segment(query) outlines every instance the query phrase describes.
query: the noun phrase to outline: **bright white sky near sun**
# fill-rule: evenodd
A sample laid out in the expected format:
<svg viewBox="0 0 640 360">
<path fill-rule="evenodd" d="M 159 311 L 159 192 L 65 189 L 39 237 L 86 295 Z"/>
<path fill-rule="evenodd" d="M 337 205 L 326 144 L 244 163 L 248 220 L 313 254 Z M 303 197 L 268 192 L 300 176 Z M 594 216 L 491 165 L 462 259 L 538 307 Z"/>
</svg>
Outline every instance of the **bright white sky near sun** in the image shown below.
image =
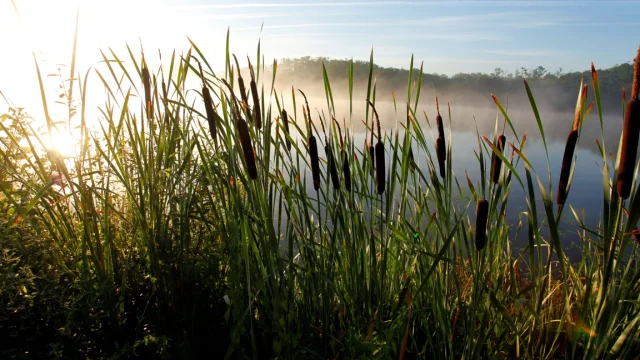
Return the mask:
<svg viewBox="0 0 640 360">
<path fill-rule="evenodd" d="M 226 29 L 231 28 L 231 50 L 239 55 L 255 55 L 257 41 L 262 38 L 262 49 L 269 64 L 273 58 L 295 57 L 308 55 L 368 60 L 370 48 L 374 48 L 375 62 L 382 66 L 408 67 L 411 54 L 415 55 L 417 63 L 425 61 L 425 71 L 450 75 L 460 72 L 492 72 L 497 66 L 510 71 L 523 66 L 528 68 L 541 65 L 552 71 L 561 67 L 565 70 L 586 70 L 593 60 L 599 69 L 631 61 L 640 42 L 640 1 L 344 1 L 276 0 L 272 1 L 142 0 L 110 0 L 14 0 L 23 20 L 18 19 L 10 0 L 0 3 L 0 21 L 3 29 L 0 38 L 0 90 L 8 96 L 19 96 L 22 83 L 37 86 L 31 50 L 37 50 L 40 60 L 50 59 L 49 64 L 70 63 L 76 9 L 80 6 L 80 30 L 77 69 L 83 72 L 100 60 L 98 49 L 111 47 L 125 58 L 124 44 L 128 41 L 138 56 L 140 38 L 149 57 L 160 48 L 168 59 L 170 49 L 188 47 L 187 35 L 197 43 L 218 69 L 223 62 Z"/>
</svg>

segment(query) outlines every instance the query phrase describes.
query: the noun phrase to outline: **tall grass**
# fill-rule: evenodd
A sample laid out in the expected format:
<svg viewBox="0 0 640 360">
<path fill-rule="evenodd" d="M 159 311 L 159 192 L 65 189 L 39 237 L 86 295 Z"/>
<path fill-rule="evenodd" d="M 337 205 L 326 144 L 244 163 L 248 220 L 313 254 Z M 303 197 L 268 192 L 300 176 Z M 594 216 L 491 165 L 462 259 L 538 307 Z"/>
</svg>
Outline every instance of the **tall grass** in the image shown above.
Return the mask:
<svg viewBox="0 0 640 360">
<path fill-rule="evenodd" d="M 107 346 L 94 340 L 91 357 L 135 353 L 146 346 L 156 356 L 191 357 L 215 354 L 229 358 L 594 358 L 635 356 L 640 346 L 638 339 L 640 266 L 637 247 L 632 240 L 640 215 L 640 198 L 634 185 L 626 201 L 613 189 L 618 173 L 603 140 L 599 140 L 603 180 L 602 220 L 597 228 L 588 227 L 569 204 L 573 171 L 580 165 L 577 152 L 569 157 L 566 180 L 558 185 L 559 206 L 553 206 L 554 180 L 541 178 L 527 159 L 526 134 L 519 134 L 497 96 L 493 98 L 508 127 L 510 143 L 478 135 L 477 158 L 481 179 L 463 186 L 451 166 L 456 140 L 437 111 L 437 139 L 426 113 L 419 110 L 422 69 L 415 85 L 411 58 L 404 131 L 389 134 L 381 130 L 377 114 L 372 52 L 366 101 L 353 100 L 353 66 L 348 67 L 350 108 L 364 105 L 372 140 L 360 149 L 346 126 L 344 138 L 337 122 L 328 74 L 324 71 L 326 102 L 314 116 L 306 97 L 301 102 L 293 88 L 289 105 L 273 90 L 274 79 L 260 79 L 264 65 L 258 46 L 256 72 L 251 65 L 251 105 L 240 73 L 241 69 L 227 42 L 224 77 L 217 76 L 197 45 L 148 71 L 149 55 L 142 61 L 130 47 L 124 58 L 111 51 L 103 53 L 103 64 L 78 77 L 81 144 L 75 159 L 63 159 L 52 151 L 42 154 L 37 143 L 45 143 L 19 116 L 6 115 L 1 123 L 3 200 L 15 232 L 27 221 L 36 235 L 51 248 L 50 271 L 64 272 L 77 287 L 76 302 L 88 293 L 97 294 L 89 308 L 99 308 L 109 331 L 128 330 Z M 570 264 L 564 253 L 559 223 L 567 215 L 575 218 L 582 243 L 581 261 Z M 100 81 L 105 91 L 97 134 L 89 129 L 85 106 L 89 81 Z M 524 189 L 527 206 L 519 224 L 505 223 L 512 185 Z M 577 103 L 577 134 L 593 109 L 581 85 Z M 604 128 L 597 71 L 592 67 L 592 90 L 603 134 Z M 2 245 L 21 255 L 29 251 L 19 237 L 6 237 Z M 546 150 L 545 133 L 533 95 L 525 79 L 524 84 Z M 88 321 L 67 316 L 65 332 L 70 339 Z M 520 251 L 513 249 L 513 231 L 527 231 L 528 245 Z M 43 110 L 51 128 L 47 92 L 38 69 Z M 189 76 L 201 79 L 201 90 L 186 87 Z M 476 204 L 479 214 L 474 227 L 468 210 Z M 50 179 L 53 167 L 65 184 Z M 316 123 L 328 125 L 321 137 Z M 543 216 L 538 212 L 538 198 L 542 198 Z M 318 146 L 325 147 L 325 158 L 320 158 Z M 525 172 L 515 171 L 521 161 Z M 436 156 L 430 150 L 437 141 Z M 135 296 L 146 288 L 142 299 Z"/>
</svg>

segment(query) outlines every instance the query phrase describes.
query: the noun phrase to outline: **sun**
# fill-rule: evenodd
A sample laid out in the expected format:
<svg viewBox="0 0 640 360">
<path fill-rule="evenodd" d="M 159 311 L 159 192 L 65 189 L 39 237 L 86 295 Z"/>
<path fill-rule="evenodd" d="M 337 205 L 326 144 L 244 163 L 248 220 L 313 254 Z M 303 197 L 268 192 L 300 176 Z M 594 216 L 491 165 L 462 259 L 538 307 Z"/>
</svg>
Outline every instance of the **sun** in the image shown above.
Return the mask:
<svg viewBox="0 0 640 360">
<path fill-rule="evenodd" d="M 62 158 L 73 158 L 78 154 L 80 145 L 80 136 L 72 131 L 70 131 L 66 130 L 52 130 L 51 134 L 43 136 L 43 141 L 47 150 L 58 152 Z"/>
</svg>

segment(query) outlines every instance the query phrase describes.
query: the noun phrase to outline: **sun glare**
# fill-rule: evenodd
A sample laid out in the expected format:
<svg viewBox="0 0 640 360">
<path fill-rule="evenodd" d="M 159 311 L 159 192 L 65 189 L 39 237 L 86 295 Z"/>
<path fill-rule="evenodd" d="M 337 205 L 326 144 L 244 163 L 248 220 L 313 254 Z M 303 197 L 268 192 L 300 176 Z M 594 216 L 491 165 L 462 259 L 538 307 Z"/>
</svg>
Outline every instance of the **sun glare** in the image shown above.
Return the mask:
<svg viewBox="0 0 640 360">
<path fill-rule="evenodd" d="M 52 150 L 56 151 L 64 158 L 72 158 L 78 153 L 78 149 L 80 145 L 79 136 L 73 133 L 66 130 L 53 130 L 50 136 L 46 135 L 42 138 L 44 139 L 47 150 Z"/>
</svg>

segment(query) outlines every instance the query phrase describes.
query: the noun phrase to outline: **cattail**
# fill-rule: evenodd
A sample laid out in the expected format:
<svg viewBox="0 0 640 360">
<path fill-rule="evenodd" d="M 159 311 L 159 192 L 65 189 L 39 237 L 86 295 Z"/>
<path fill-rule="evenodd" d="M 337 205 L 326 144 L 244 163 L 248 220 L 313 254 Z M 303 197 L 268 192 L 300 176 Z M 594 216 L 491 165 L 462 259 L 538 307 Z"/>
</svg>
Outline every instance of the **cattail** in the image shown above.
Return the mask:
<svg viewBox="0 0 640 360">
<path fill-rule="evenodd" d="M 375 153 L 373 140 L 374 136 L 374 126 L 372 122 L 370 135 L 369 150 L 369 154 L 371 162 L 371 166 L 370 170 L 372 175 L 374 174 L 376 162 L 375 161 Z"/>
<path fill-rule="evenodd" d="M 385 190 L 385 156 L 384 145 L 381 140 L 381 128 L 378 114 L 372 102 L 368 101 L 370 105 L 373 109 L 376 120 L 377 127 L 378 133 L 378 141 L 375 147 L 375 171 L 376 175 L 377 191 L 379 195 L 383 194 Z"/>
<path fill-rule="evenodd" d="M 413 172 L 415 170 L 416 164 L 414 159 L 414 155 L 412 150 L 412 146 L 410 145 L 408 153 L 409 163 L 410 168 Z"/>
<path fill-rule="evenodd" d="M 587 96 L 587 86 L 585 83 L 582 87 L 577 101 L 572 129 L 567 138 L 563 157 L 556 201 L 558 205 L 563 205 L 566 200 L 566 194 L 573 157 L 574 152 L 578 137 L 578 133 L 580 128 L 580 120 L 582 116 L 582 108 Z"/>
<path fill-rule="evenodd" d="M 289 121 L 287 112 L 283 109 L 282 113 L 282 117 L 284 121 L 284 125 L 286 133 L 286 134 L 290 136 L 289 129 Z M 292 145 L 290 140 L 287 137 L 287 149 L 290 150 Z"/>
<path fill-rule="evenodd" d="M 338 130 L 338 134 L 340 141 L 341 152 L 343 160 L 343 173 L 345 180 L 345 189 L 350 192 L 351 188 L 351 178 L 349 164 L 349 158 L 344 148 L 344 143 L 339 123 L 335 119 L 333 119 L 337 126 Z M 348 129 L 347 131 L 346 137 L 348 137 Z"/>
<path fill-rule="evenodd" d="M 572 161 L 573 156 L 578 137 L 578 130 L 572 130 L 569 134 L 566 142 L 565 151 L 563 156 L 557 198 L 556 200 L 558 205 L 564 204 L 566 197 L 566 190 L 569 178 Z"/>
<path fill-rule="evenodd" d="M 199 67 L 202 84 L 202 94 L 208 123 L 209 129 L 212 139 L 216 140 L 216 133 L 217 135 L 216 126 L 217 120 L 220 116 L 214 111 L 213 101 L 209 90 L 205 82 L 204 77 L 204 73 L 202 69 L 201 63 L 197 60 Z M 164 81 L 163 84 L 163 91 L 166 93 L 164 86 Z"/>
<path fill-rule="evenodd" d="M 336 165 L 332 153 L 330 144 L 327 142 L 325 146 L 325 151 L 327 159 L 327 164 L 329 169 L 330 175 L 331 180 L 333 185 L 336 190 L 340 188 L 340 183 Z"/>
<path fill-rule="evenodd" d="M 145 109 L 150 117 L 153 112 L 152 104 L 151 89 L 151 79 L 150 74 L 148 68 L 144 59 L 144 53 L 142 59 L 142 75 L 144 91 L 145 103 Z"/>
<path fill-rule="evenodd" d="M 306 112 L 303 105 L 303 112 L 308 116 L 309 128 L 309 152 L 311 160 L 312 176 L 314 188 L 318 192 L 320 185 L 320 180 L 319 157 L 318 152 L 317 141 L 313 133 L 312 120 L 307 98 L 303 91 L 301 90 L 298 91 L 304 96 L 306 107 Z"/>
<path fill-rule="evenodd" d="M 638 140 L 640 128 L 640 102 L 638 96 L 640 85 L 640 47 L 635 59 L 634 70 L 634 75 L 631 93 L 631 98 L 627 104 L 625 114 L 622 136 L 620 159 L 618 168 L 617 189 L 618 196 L 623 199 L 629 198 L 633 180 L 633 175 L 636 163 Z"/>
<path fill-rule="evenodd" d="M 438 137 L 443 138 L 443 140 L 445 136 L 444 134 L 443 121 L 439 111 L 439 106 L 438 99 L 437 96 L 435 100 L 436 102 L 437 112 L 436 121 L 438 132 Z"/>
<path fill-rule="evenodd" d="M 241 75 L 241 74 L 238 61 L 235 55 L 235 53 L 233 56 L 235 60 L 236 65 L 238 74 L 238 83 L 241 94 L 242 101 L 246 105 L 244 106 L 248 106 L 248 102 L 247 95 L 243 79 Z"/>
<path fill-rule="evenodd" d="M 492 157 L 492 180 L 494 184 L 498 184 L 500 176 L 502 161 L 498 156 L 494 153 Z M 498 137 L 496 144 L 494 144 L 497 148 L 499 152 L 503 152 L 506 140 L 506 138 L 503 134 Z"/>
<path fill-rule="evenodd" d="M 345 180 L 345 187 L 346 191 L 351 191 L 351 177 L 349 163 L 349 157 L 345 150 L 342 151 L 343 157 L 343 173 Z"/>
<path fill-rule="evenodd" d="M 262 119 L 261 115 L 260 102 L 258 92 L 257 85 L 255 81 L 253 68 L 251 63 L 248 57 L 247 57 L 249 65 L 251 77 L 250 87 L 254 104 L 254 113 L 255 123 L 258 129 L 261 129 L 261 125 Z"/>
<path fill-rule="evenodd" d="M 217 135 L 216 126 L 216 114 L 214 109 L 211 95 L 208 88 L 204 85 L 202 90 L 206 113 L 208 123 L 210 132 L 212 139 L 216 140 L 216 133 Z"/>
<path fill-rule="evenodd" d="M 255 157 L 253 147 L 251 141 L 248 124 L 243 118 L 239 118 L 237 121 L 238 132 L 243 151 L 247 169 L 250 178 L 255 180 L 257 177 L 257 171 Z"/>
<path fill-rule="evenodd" d="M 439 111 L 439 107 L 438 98 L 435 98 L 437 111 L 436 121 L 438 132 L 438 137 L 436 141 L 436 153 L 439 165 L 440 175 L 444 180 L 445 176 L 446 148 L 444 131 L 442 118 Z"/>
<path fill-rule="evenodd" d="M 488 200 L 484 199 L 478 201 L 476 211 L 476 232 L 475 236 L 476 248 L 478 251 L 483 249 L 486 243 L 487 238 L 486 233 L 487 227 L 487 223 L 489 208 Z"/>
<path fill-rule="evenodd" d="M 443 138 L 439 137 L 436 141 L 436 153 L 439 165 L 440 175 L 444 180 L 445 177 L 445 168 L 446 152 L 445 143 Z"/>
<path fill-rule="evenodd" d="M 375 147 L 376 161 L 376 169 L 377 189 L 379 195 L 383 194 L 385 190 L 385 154 L 384 147 L 383 143 L 379 140 Z"/>
<path fill-rule="evenodd" d="M 319 159 L 317 145 L 317 141 L 314 135 L 309 135 L 309 152 L 311 160 L 312 175 L 314 188 L 316 191 L 319 189 L 320 185 Z"/>
</svg>

